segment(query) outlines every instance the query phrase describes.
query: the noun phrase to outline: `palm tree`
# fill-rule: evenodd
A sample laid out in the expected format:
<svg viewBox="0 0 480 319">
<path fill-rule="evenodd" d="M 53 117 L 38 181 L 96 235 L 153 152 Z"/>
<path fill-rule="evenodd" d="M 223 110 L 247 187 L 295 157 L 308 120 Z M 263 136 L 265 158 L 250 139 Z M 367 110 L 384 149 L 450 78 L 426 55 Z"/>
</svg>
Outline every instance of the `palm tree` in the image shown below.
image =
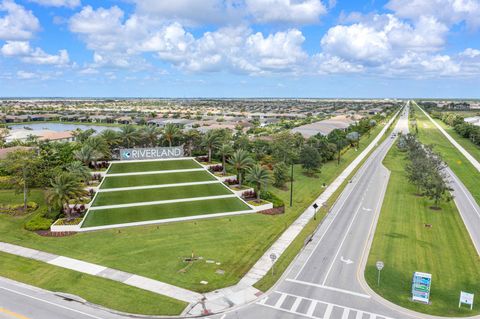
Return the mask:
<svg viewBox="0 0 480 319">
<path fill-rule="evenodd" d="M 158 128 L 154 125 L 149 125 L 142 128 L 141 133 L 142 139 L 147 146 L 152 147 L 156 146 L 158 142 L 158 137 L 160 133 Z"/>
<path fill-rule="evenodd" d="M 207 148 L 208 152 L 208 162 L 211 162 L 212 151 L 217 148 L 218 148 L 221 142 L 221 137 L 218 133 L 217 131 L 211 130 L 206 133 L 203 137 L 202 146 Z"/>
<path fill-rule="evenodd" d="M 180 129 L 175 125 L 171 123 L 167 123 L 164 128 L 163 131 L 163 136 L 166 141 L 168 141 L 169 147 L 173 146 L 172 145 L 173 140 L 179 135 Z"/>
<path fill-rule="evenodd" d="M 119 133 L 111 129 L 108 129 L 101 132 L 103 133 L 99 134 L 104 138 L 110 150 L 110 152 L 118 145 L 119 141 Z"/>
<path fill-rule="evenodd" d="M 198 141 L 200 140 L 200 135 L 199 131 L 195 129 L 193 129 L 186 131 L 184 134 L 184 140 L 186 144 L 187 148 L 186 146 L 188 156 L 192 156 L 193 145 Z"/>
<path fill-rule="evenodd" d="M 82 184 L 78 178 L 74 175 L 67 172 L 63 172 L 55 177 L 51 182 L 51 188 L 47 195 L 48 203 L 57 207 L 61 207 L 65 213 L 67 217 L 67 219 L 71 219 L 70 210 L 68 204 L 70 200 L 80 198 L 86 194 Z"/>
<path fill-rule="evenodd" d="M 88 145 L 83 145 L 82 148 L 74 152 L 74 155 L 76 159 L 82 162 L 87 166 L 88 166 L 93 162 L 97 161 L 98 160 L 102 157 L 101 153 L 93 149 L 92 147 Z"/>
<path fill-rule="evenodd" d="M 127 148 L 130 148 L 134 146 L 139 140 L 139 135 L 137 130 L 131 125 L 126 125 L 121 128 L 120 134 L 119 132 L 120 137 L 121 145 Z"/>
<path fill-rule="evenodd" d="M 246 151 L 239 149 L 233 153 L 229 161 L 233 166 L 235 169 L 237 173 L 237 179 L 239 183 L 239 186 L 243 185 L 242 184 L 242 175 L 244 170 L 249 167 L 253 164 L 253 160 L 252 159 Z"/>
<path fill-rule="evenodd" d="M 87 182 L 90 180 L 91 176 L 90 169 L 86 166 L 80 161 L 75 161 L 70 163 L 66 166 L 66 170 L 70 173 L 77 177 L 80 181 Z"/>
<path fill-rule="evenodd" d="M 84 145 L 88 145 L 89 146 L 95 151 L 102 155 L 102 157 L 106 157 L 110 155 L 109 146 L 106 141 L 102 136 L 90 136 L 84 143 Z"/>
<path fill-rule="evenodd" d="M 219 147 L 218 152 L 222 157 L 222 165 L 223 169 L 222 174 L 225 175 L 226 175 L 226 159 L 233 151 L 233 149 L 231 145 L 229 144 L 223 144 Z"/>
<path fill-rule="evenodd" d="M 246 181 L 247 181 L 254 184 L 255 186 L 255 191 L 257 195 L 257 201 L 261 200 L 260 199 L 260 194 L 262 187 L 262 186 L 266 186 L 266 185 L 271 178 L 271 176 L 268 170 L 257 164 L 247 169 L 247 172 L 245 177 Z"/>
</svg>

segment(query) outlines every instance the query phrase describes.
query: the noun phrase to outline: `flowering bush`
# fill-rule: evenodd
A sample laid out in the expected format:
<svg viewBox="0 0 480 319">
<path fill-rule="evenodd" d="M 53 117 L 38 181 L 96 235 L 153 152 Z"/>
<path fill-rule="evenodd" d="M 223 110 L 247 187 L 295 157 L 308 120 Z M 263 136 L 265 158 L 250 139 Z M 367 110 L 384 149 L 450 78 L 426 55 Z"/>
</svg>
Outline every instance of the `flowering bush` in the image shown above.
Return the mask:
<svg viewBox="0 0 480 319">
<path fill-rule="evenodd" d="M 246 200 L 248 199 L 252 199 L 256 198 L 257 195 L 255 191 L 253 190 L 248 190 L 242 193 L 242 198 Z"/>
<path fill-rule="evenodd" d="M 200 162 L 208 162 L 208 156 L 200 156 L 196 157 L 196 160 Z"/>
<path fill-rule="evenodd" d="M 223 166 L 221 165 L 213 165 L 209 167 L 209 170 L 212 172 L 222 172 L 223 170 Z"/>
<path fill-rule="evenodd" d="M 230 177 L 229 179 L 225 179 L 224 182 L 225 184 L 230 185 L 235 185 L 239 183 L 237 179 L 235 178 L 231 179 Z"/>
</svg>

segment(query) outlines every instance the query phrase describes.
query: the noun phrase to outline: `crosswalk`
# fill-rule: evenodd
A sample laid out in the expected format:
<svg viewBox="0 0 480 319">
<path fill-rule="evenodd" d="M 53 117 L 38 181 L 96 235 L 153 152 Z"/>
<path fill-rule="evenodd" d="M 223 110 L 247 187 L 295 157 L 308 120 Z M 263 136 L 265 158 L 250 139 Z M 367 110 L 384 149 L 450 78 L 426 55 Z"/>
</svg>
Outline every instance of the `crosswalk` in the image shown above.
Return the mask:
<svg viewBox="0 0 480 319">
<path fill-rule="evenodd" d="M 381 315 L 363 311 L 358 309 L 351 308 L 304 297 L 277 291 L 273 293 L 257 302 L 258 305 L 264 306 L 303 317 L 315 319 L 392 319 L 392 318 Z"/>
</svg>

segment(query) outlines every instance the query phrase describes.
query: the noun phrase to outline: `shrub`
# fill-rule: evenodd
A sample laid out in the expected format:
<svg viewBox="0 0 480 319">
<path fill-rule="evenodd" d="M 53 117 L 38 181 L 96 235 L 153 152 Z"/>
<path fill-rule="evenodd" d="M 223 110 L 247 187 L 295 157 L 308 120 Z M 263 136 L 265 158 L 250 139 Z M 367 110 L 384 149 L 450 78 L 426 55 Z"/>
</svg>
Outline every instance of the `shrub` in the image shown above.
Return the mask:
<svg viewBox="0 0 480 319">
<path fill-rule="evenodd" d="M 223 166 L 221 165 L 213 165 L 209 167 L 209 170 L 212 172 L 222 172 L 223 170 Z"/>
<path fill-rule="evenodd" d="M 225 179 L 224 182 L 225 183 L 228 185 L 235 185 L 239 183 L 237 179 L 235 178 L 233 179 Z"/>
<path fill-rule="evenodd" d="M 255 191 L 253 190 L 248 190 L 242 193 L 242 198 L 245 199 L 251 199 L 256 198 L 257 195 Z"/>
<path fill-rule="evenodd" d="M 55 220 L 45 217 L 46 211 L 43 211 L 36 214 L 30 219 L 25 223 L 24 228 L 27 230 L 33 231 L 42 230 L 49 230 L 52 223 Z"/>
<path fill-rule="evenodd" d="M 198 156 L 196 159 L 197 161 L 202 162 L 208 162 L 208 156 Z"/>
<path fill-rule="evenodd" d="M 284 207 L 285 205 L 285 204 L 282 199 L 279 198 L 279 197 L 272 193 L 267 191 L 261 191 L 260 194 L 260 198 L 264 200 L 268 201 L 272 203 L 274 208 L 279 207 Z"/>
<path fill-rule="evenodd" d="M 7 176 L 0 176 L 0 189 L 12 189 L 13 187 L 13 185 L 11 181 L 11 177 Z"/>
</svg>

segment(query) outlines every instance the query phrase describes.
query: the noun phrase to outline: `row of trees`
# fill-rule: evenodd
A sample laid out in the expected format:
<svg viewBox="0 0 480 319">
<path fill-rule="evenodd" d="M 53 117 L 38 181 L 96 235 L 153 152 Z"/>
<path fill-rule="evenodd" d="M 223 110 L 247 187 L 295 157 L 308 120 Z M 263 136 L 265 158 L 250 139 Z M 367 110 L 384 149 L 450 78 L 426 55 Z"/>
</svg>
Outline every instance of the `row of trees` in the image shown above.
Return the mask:
<svg viewBox="0 0 480 319">
<path fill-rule="evenodd" d="M 431 146 L 421 144 L 413 135 L 409 134 L 399 138 L 398 145 L 399 149 L 407 152 L 408 162 L 405 169 L 409 181 L 416 186 L 418 194 L 425 196 L 434 201 L 434 207 L 438 208 L 439 204 L 442 200 L 449 201 L 452 197 L 450 193 L 451 189 L 448 185 L 447 176 L 445 172 L 446 166 L 439 154 L 433 151 Z"/>
<path fill-rule="evenodd" d="M 460 115 L 453 113 L 448 113 L 432 112 L 432 116 L 441 120 L 448 125 L 453 127 L 456 132 L 462 137 L 470 139 L 475 145 L 480 146 L 480 127 L 464 121 L 464 117 Z"/>
</svg>

